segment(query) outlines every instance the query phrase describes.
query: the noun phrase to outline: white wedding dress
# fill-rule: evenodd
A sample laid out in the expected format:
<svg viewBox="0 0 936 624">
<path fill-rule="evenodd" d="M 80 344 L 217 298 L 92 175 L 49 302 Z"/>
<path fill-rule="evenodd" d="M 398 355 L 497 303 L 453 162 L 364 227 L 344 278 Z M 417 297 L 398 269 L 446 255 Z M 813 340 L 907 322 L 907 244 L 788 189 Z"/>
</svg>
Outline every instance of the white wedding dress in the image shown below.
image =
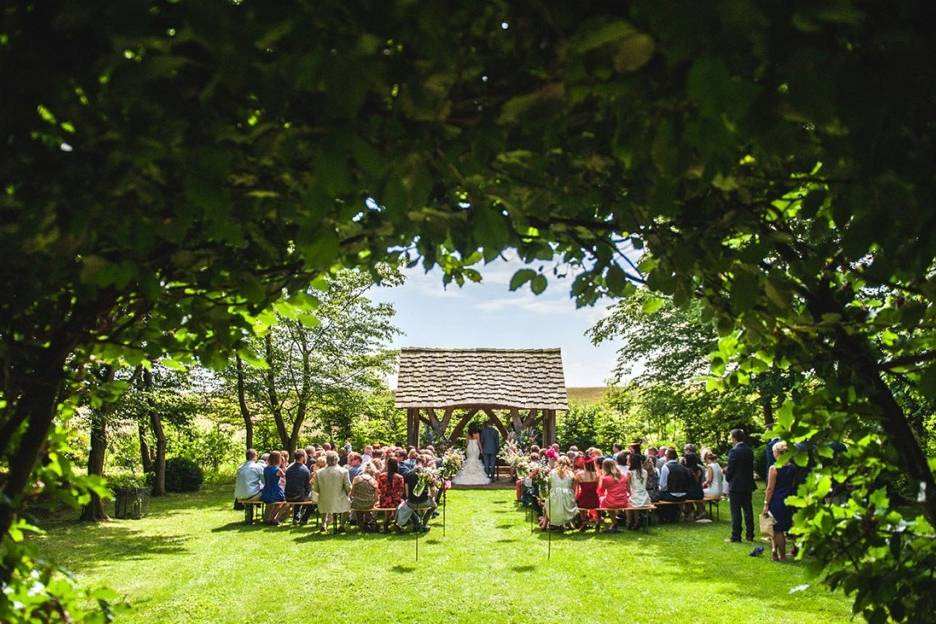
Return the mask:
<svg viewBox="0 0 936 624">
<path fill-rule="evenodd" d="M 480 446 L 477 440 L 469 439 L 467 444 L 466 455 L 466 459 L 458 473 L 452 479 L 453 483 L 457 485 L 488 485 L 490 481 L 486 474 L 483 463 L 480 458 Z"/>
</svg>

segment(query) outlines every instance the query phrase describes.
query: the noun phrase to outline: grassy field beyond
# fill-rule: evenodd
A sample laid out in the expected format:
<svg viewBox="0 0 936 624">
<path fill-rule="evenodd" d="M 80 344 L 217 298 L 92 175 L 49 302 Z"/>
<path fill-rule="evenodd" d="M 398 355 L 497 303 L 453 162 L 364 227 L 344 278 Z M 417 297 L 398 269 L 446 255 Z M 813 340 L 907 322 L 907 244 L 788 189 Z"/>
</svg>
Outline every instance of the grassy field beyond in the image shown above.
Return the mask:
<svg viewBox="0 0 936 624">
<path fill-rule="evenodd" d="M 516 622 L 659 621 L 705 623 L 769 622 L 773 624 L 847 622 L 850 612 L 848 600 L 811 583 L 802 565 L 746 556 L 752 546 L 724 544 L 728 529 L 726 504 L 719 523 L 655 527 L 648 533 L 553 535 L 551 559 L 547 560 L 547 535 L 531 531 L 509 490 L 456 491 L 449 493 L 446 536 L 438 517 L 431 532 L 420 539 L 416 563 L 414 535 L 323 535 L 309 527 L 267 527 L 243 525 L 243 513 L 230 510 L 230 488 L 213 487 L 196 495 L 178 495 L 151 502 L 150 515 L 139 521 L 114 521 L 94 526 L 64 522 L 52 523 L 39 544 L 43 552 L 68 566 L 85 584 L 112 586 L 133 605 L 117 621 L 141 623 L 203 622 L 240 624 L 251 621 L 458 622 L 499 623 Z"/>
</svg>

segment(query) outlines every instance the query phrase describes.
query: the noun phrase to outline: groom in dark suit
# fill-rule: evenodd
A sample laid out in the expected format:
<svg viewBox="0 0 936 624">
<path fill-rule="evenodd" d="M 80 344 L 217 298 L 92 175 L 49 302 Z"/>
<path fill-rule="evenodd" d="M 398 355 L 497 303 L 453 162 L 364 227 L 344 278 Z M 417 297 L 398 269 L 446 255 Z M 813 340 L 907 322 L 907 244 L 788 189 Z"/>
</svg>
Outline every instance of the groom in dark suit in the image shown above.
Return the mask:
<svg viewBox="0 0 936 624">
<path fill-rule="evenodd" d="M 756 487 L 753 474 L 754 458 L 753 450 L 745 442 L 745 436 L 743 431 L 739 429 L 733 429 L 730 433 L 731 439 L 734 446 L 729 452 L 725 476 L 728 483 L 729 500 L 732 523 L 730 542 L 741 542 L 742 514 L 744 519 L 746 539 L 752 542 L 754 538 L 754 524 L 752 502 L 752 494 Z"/>
<path fill-rule="evenodd" d="M 493 481 L 496 476 L 496 466 L 497 456 L 499 449 L 499 432 L 488 422 L 482 430 L 480 436 L 480 440 L 483 462 L 487 476 Z"/>
</svg>

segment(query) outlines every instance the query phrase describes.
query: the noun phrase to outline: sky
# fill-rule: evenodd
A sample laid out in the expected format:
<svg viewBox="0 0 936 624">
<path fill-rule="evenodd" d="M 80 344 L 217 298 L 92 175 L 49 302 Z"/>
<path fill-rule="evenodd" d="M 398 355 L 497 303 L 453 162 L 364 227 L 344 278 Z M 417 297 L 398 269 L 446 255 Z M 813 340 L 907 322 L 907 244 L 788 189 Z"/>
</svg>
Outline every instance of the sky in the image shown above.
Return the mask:
<svg viewBox="0 0 936 624">
<path fill-rule="evenodd" d="M 577 309 L 569 295 L 572 278 L 559 279 L 551 276 L 548 288 L 540 295 L 532 295 L 528 283 L 513 293 L 509 289 L 509 280 L 516 270 L 525 266 L 518 258 L 505 260 L 499 259 L 479 269 L 484 279 L 481 283 L 466 282 L 462 288 L 453 283 L 444 289 L 441 272 L 437 269 L 425 274 L 421 267 L 405 270 L 405 285 L 392 288 L 378 288 L 370 293 L 374 300 L 394 304 L 397 313 L 395 323 L 404 333 L 395 340 L 394 347 L 527 348 L 561 348 L 566 382 L 569 387 L 604 385 L 615 366 L 617 344 L 607 342 L 595 348 L 584 333 L 607 313 L 610 300 L 599 301 L 595 306 Z M 389 382 L 395 386 L 395 377 Z"/>
</svg>

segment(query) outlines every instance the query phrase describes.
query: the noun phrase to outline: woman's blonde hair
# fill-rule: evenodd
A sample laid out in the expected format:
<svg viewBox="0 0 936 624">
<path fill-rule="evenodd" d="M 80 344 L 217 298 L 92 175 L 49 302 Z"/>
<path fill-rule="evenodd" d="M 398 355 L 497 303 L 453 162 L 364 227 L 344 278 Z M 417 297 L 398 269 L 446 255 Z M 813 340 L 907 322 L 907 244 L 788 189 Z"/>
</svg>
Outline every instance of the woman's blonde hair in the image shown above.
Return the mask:
<svg viewBox="0 0 936 624">
<path fill-rule="evenodd" d="M 559 474 L 560 478 L 565 478 L 567 472 L 571 470 L 571 460 L 567 456 L 563 455 L 557 461 L 555 470 Z"/>
<path fill-rule="evenodd" d="M 782 440 L 779 440 L 773 445 L 772 450 L 773 455 L 775 459 L 788 450 L 788 446 L 786 442 Z"/>
<path fill-rule="evenodd" d="M 603 472 L 607 475 L 612 476 L 616 481 L 622 476 L 618 468 L 615 460 L 609 458 L 602 461 L 602 466 Z"/>
</svg>

